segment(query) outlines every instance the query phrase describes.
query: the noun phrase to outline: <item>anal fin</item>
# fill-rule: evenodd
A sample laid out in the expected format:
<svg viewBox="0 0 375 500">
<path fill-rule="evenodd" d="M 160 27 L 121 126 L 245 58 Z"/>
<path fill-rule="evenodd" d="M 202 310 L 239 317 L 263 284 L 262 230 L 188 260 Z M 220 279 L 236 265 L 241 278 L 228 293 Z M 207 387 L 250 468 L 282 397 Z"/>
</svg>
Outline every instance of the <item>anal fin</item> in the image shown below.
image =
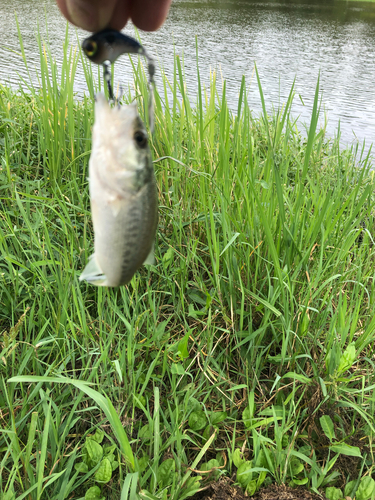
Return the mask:
<svg viewBox="0 0 375 500">
<path fill-rule="evenodd" d="M 95 258 L 95 254 L 91 255 L 87 264 L 79 278 L 80 281 L 85 281 L 96 286 L 105 286 L 106 278 L 101 269 Z"/>
<path fill-rule="evenodd" d="M 155 249 L 155 245 L 153 241 L 151 249 L 148 255 L 143 263 L 143 265 L 155 265 L 155 255 L 154 257 Z"/>
</svg>

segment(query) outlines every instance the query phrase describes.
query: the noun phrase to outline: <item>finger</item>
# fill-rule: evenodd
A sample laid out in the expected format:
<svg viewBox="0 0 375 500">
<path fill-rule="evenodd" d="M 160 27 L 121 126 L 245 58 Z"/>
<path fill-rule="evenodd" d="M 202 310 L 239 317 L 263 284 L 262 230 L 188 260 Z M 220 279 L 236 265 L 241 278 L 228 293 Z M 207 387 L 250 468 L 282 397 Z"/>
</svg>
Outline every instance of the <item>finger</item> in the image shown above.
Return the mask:
<svg viewBox="0 0 375 500">
<path fill-rule="evenodd" d="M 83 29 L 94 32 L 101 30 L 108 26 L 115 10 L 117 0 L 107 0 L 104 2 L 101 0 L 57 0 L 58 6 L 63 14 L 70 22 Z"/>
<path fill-rule="evenodd" d="M 109 23 L 109 27 L 113 29 L 120 30 L 125 26 L 130 17 L 130 9 L 129 0 L 117 0 L 111 19 Z"/>
<path fill-rule="evenodd" d="M 140 29 L 147 31 L 155 31 L 162 25 L 168 13 L 171 2 L 171 0 L 133 0 L 130 5 L 130 16 L 134 24 Z"/>
<path fill-rule="evenodd" d="M 58 6 L 61 12 L 66 19 L 70 22 L 72 22 L 72 20 L 70 18 L 66 5 L 66 0 L 56 0 Z"/>
</svg>

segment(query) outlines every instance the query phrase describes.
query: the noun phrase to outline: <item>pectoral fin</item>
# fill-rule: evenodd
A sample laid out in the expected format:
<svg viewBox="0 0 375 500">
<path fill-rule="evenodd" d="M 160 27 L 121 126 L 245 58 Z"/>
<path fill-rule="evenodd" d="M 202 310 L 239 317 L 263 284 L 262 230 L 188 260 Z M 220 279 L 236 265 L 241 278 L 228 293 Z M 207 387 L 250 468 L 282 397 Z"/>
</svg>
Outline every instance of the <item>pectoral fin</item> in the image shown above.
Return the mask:
<svg viewBox="0 0 375 500">
<path fill-rule="evenodd" d="M 91 284 L 98 286 L 105 286 L 106 278 L 99 266 L 97 262 L 94 254 L 90 256 L 89 261 L 79 278 L 80 282 L 84 280 Z"/>
</svg>

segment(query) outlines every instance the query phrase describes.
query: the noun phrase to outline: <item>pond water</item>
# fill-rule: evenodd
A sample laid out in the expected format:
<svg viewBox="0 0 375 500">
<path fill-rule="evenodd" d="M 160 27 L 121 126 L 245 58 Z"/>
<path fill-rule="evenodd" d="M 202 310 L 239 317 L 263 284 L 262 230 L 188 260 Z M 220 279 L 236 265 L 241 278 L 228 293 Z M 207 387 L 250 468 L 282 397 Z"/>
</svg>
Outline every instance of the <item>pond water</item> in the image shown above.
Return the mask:
<svg viewBox="0 0 375 500">
<path fill-rule="evenodd" d="M 340 120 L 342 143 L 349 144 L 356 138 L 369 144 L 375 140 L 375 3 L 317 0 L 307 1 L 299 0 L 257 1 L 250 0 L 175 0 L 167 20 L 157 33 L 141 33 L 142 42 L 150 52 L 156 56 L 163 65 L 168 77 L 173 73 L 173 52 L 184 56 L 187 85 L 190 95 L 194 97 L 196 86 L 196 36 L 199 49 L 199 66 L 202 80 L 208 84 L 210 69 L 216 69 L 227 81 L 227 94 L 230 107 L 236 108 L 241 79 L 244 74 L 249 90 L 250 107 L 260 113 L 261 105 L 254 72 L 254 62 L 257 66 L 268 109 L 277 108 L 286 102 L 294 77 L 296 94 L 292 110 L 295 117 L 299 116 L 302 123 L 309 121 L 317 80 L 320 73 L 323 108 L 328 116 L 328 132 L 333 136 Z M 21 77 L 28 78 L 20 56 L 15 13 L 17 14 L 26 54 L 31 70 L 39 65 L 39 54 L 35 36 L 39 23 L 41 35 L 46 38 L 46 18 L 48 29 L 48 38 L 57 62 L 61 61 L 66 25 L 53 0 L 2 0 L 0 6 L 0 31 L 1 81 L 17 85 Z M 115 80 L 124 83 L 129 82 L 130 66 L 123 57 L 116 65 Z M 83 73 L 79 67 L 75 90 L 81 95 L 86 89 Z M 72 45 L 87 36 L 86 32 L 69 28 Z M 124 31 L 131 35 L 135 32 L 130 24 Z M 37 84 L 36 74 L 31 75 Z"/>
</svg>

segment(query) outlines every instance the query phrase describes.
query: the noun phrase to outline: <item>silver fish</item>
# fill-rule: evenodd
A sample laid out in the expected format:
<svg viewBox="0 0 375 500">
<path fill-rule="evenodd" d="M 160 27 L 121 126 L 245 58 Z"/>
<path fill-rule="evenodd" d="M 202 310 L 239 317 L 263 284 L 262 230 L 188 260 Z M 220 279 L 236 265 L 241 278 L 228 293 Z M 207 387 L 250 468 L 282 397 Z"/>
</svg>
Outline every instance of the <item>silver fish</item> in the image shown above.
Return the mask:
<svg viewBox="0 0 375 500">
<path fill-rule="evenodd" d="M 93 132 L 92 151 L 89 164 L 89 181 L 91 208 L 94 230 L 94 253 L 79 278 L 95 285 L 113 287 L 127 284 L 143 263 L 149 264 L 153 263 L 153 250 L 158 218 L 157 188 L 147 136 L 146 130 L 138 114 L 136 105 L 110 107 L 102 93 L 96 96 L 95 113 Z"/>
</svg>

